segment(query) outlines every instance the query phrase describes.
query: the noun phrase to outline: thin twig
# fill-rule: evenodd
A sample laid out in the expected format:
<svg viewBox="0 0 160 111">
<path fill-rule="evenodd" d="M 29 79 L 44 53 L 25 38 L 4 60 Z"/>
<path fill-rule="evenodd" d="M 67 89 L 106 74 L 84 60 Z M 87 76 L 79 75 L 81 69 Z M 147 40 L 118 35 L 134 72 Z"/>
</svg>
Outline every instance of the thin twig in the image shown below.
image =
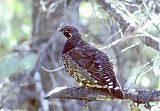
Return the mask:
<svg viewBox="0 0 160 111">
<path fill-rule="evenodd" d="M 100 50 L 105 51 L 106 51 L 112 47 L 128 39 L 139 37 L 143 36 L 141 35 L 143 34 L 137 34 L 129 36 L 128 36 L 124 38 L 118 39 L 108 45 L 104 47 L 100 48 Z"/>
<path fill-rule="evenodd" d="M 146 73 L 152 69 L 153 67 L 153 66 L 143 73 L 142 72 L 145 68 L 146 67 L 152 62 L 156 61 L 157 59 L 159 62 L 160 57 L 156 57 L 158 58 L 154 58 L 150 60 L 150 61 L 143 65 L 142 69 L 140 71 L 137 75 L 135 79 L 134 84 L 136 84 L 136 82 L 140 74 L 142 73 L 142 75 Z"/>
<path fill-rule="evenodd" d="M 60 70 L 64 68 L 64 65 L 57 68 L 53 69 L 51 69 L 51 70 L 46 68 L 43 66 L 41 66 L 43 70 L 44 70 L 51 73 L 51 72 L 55 72 Z"/>
<path fill-rule="evenodd" d="M 137 46 L 141 44 L 142 43 L 136 43 L 134 44 L 133 44 L 121 50 L 121 54 L 122 53 L 126 51 Z"/>
</svg>

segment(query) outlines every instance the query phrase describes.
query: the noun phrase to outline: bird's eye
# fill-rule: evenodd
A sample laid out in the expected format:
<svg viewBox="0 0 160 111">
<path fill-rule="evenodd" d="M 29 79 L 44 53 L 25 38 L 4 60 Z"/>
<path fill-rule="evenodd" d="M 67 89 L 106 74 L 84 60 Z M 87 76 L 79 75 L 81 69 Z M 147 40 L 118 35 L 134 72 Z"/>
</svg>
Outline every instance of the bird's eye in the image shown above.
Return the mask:
<svg viewBox="0 0 160 111">
<path fill-rule="evenodd" d="M 67 30 L 63 31 L 66 32 L 70 32 Z"/>
</svg>

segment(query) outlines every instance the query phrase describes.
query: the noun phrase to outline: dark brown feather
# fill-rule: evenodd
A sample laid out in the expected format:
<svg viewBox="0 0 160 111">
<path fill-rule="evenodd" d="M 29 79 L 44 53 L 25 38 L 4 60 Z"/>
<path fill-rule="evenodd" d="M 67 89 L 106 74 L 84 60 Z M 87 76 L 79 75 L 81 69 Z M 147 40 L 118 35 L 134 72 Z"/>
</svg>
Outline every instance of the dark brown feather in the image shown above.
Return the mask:
<svg viewBox="0 0 160 111">
<path fill-rule="evenodd" d="M 84 86 L 87 87 L 95 88 L 99 90 L 100 89 L 106 91 L 111 94 L 118 98 L 123 98 L 123 93 L 114 72 L 112 63 L 108 57 L 105 53 L 92 46 L 83 40 L 78 32 L 76 28 L 75 32 L 71 32 L 67 31 L 71 37 L 66 37 L 69 38 L 66 42 L 64 46 L 63 53 L 63 59 L 65 67 L 67 72 L 80 83 Z M 71 30 L 74 31 L 74 28 Z M 76 33 L 77 31 L 77 36 L 76 37 Z M 68 29 L 63 28 L 66 30 Z M 71 34 L 73 33 L 74 35 Z"/>
</svg>

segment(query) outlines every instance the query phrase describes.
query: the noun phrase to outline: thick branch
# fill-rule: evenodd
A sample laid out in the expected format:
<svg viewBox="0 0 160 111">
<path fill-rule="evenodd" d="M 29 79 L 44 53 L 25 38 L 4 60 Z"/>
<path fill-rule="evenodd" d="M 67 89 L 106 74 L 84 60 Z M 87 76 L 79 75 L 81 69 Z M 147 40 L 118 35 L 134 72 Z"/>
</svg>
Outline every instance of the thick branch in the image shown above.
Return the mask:
<svg viewBox="0 0 160 111">
<path fill-rule="evenodd" d="M 81 87 L 70 87 L 66 86 L 68 87 L 58 87 L 52 90 L 46 95 L 45 99 L 52 99 L 56 98 L 63 99 L 71 99 L 84 100 L 88 101 L 105 100 L 109 100 L 118 99 L 113 96 L 108 94 L 108 93 L 101 90 L 97 90 L 89 88 Z M 160 91 L 158 91 L 151 89 L 150 90 L 146 89 L 125 89 L 123 90 L 126 97 L 122 100 L 130 100 L 136 103 L 145 103 L 157 101 L 160 101 Z"/>
</svg>

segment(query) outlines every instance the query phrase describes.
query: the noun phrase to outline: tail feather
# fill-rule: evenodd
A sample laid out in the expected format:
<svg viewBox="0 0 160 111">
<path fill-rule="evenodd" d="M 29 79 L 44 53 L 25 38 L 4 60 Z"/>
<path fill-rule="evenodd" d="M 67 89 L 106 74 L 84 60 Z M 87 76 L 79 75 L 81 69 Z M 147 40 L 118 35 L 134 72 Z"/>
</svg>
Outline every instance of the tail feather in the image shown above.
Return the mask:
<svg viewBox="0 0 160 111">
<path fill-rule="evenodd" d="M 112 95 L 118 98 L 123 99 L 124 98 L 124 94 L 123 91 L 120 86 L 116 77 L 114 78 L 113 79 L 113 85 L 111 89 L 110 89 L 112 94 L 114 94 Z"/>
<path fill-rule="evenodd" d="M 124 98 L 124 94 L 121 88 L 120 87 L 116 87 L 112 89 L 111 90 L 111 91 L 114 97 L 115 96 L 117 98 L 123 99 Z"/>
</svg>

